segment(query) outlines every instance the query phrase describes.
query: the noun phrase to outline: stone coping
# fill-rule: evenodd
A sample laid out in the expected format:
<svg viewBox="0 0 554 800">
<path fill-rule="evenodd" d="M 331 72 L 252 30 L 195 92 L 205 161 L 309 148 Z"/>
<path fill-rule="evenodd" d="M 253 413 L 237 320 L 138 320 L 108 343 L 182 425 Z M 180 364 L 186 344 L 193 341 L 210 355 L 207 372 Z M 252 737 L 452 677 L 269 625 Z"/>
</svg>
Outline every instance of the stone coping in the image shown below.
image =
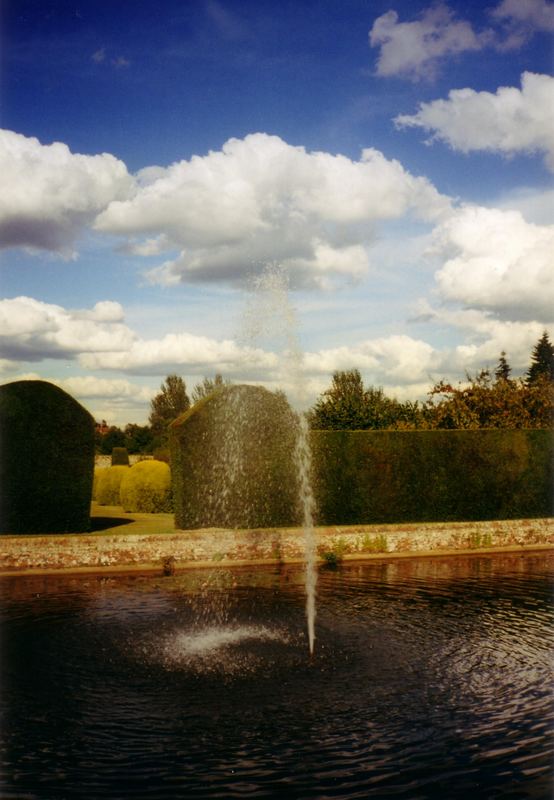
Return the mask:
<svg viewBox="0 0 554 800">
<path fill-rule="evenodd" d="M 35 574 L 141 572 L 170 572 L 191 568 L 236 567 L 303 563 L 304 559 L 304 536 L 302 528 L 282 528 L 247 530 L 208 529 L 188 531 L 151 532 L 134 532 L 130 530 L 123 532 L 18 536 L 0 535 L 0 577 Z M 315 532 L 316 548 L 320 562 L 335 563 L 345 561 L 470 554 L 532 550 L 554 549 L 554 518 L 446 523 L 415 523 L 392 525 L 361 525 L 316 527 Z"/>
</svg>

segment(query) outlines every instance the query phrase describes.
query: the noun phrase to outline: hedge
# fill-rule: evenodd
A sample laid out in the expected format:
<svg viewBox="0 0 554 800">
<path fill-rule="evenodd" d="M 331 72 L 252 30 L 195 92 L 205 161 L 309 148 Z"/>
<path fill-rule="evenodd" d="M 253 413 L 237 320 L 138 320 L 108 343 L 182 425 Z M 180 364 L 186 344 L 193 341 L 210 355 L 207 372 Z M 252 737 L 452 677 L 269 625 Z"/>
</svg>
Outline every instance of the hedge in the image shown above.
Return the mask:
<svg viewBox="0 0 554 800">
<path fill-rule="evenodd" d="M 111 455 L 111 466 L 129 466 L 129 457 L 127 449 L 124 447 L 113 447 Z"/>
<path fill-rule="evenodd" d="M 173 510 L 171 487 L 171 472 L 168 464 L 157 460 L 146 460 L 137 463 L 125 472 L 122 478 L 120 489 L 120 503 L 125 511 L 150 513 L 169 512 Z"/>
<path fill-rule="evenodd" d="M 120 505 L 120 485 L 125 474 L 130 471 L 130 467 L 126 466 L 112 466 L 99 469 L 97 475 L 95 489 L 95 498 L 99 505 Z"/>
<path fill-rule="evenodd" d="M 64 391 L 48 382 L 31 380 L 6 384 L 0 387 L 0 532 L 21 534 L 36 533 L 82 532 L 89 530 L 94 461 L 94 419 L 80 404 Z"/>
<path fill-rule="evenodd" d="M 313 480 L 320 524 L 392 523 L 418 521 L 453 521 L 499 519 L 549 516 L 553 514 L 553 436 L 548 430 L 522 430 L 489 429 L 481 430 L 381 431 L 311 431 L 311 439 L 314 468 Z"/>
<path fill-rule="evenodd" d="M 221 388 L 199 401 L 170 425 L 170 441 L 176 528 L 227 527 L 251 528 L 297 524 L 299 520 L 297 483 L 294 465 L 295 434 L 297 421 L 284 396 L 255 386 L 235 385 Z"/>
</svg>

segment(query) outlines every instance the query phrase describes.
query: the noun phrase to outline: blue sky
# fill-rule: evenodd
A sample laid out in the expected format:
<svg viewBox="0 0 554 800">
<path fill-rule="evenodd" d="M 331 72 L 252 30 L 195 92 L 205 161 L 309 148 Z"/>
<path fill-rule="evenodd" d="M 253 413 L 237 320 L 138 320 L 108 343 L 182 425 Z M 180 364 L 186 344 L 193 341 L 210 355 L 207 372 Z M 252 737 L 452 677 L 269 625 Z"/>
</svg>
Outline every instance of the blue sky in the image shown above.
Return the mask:
<svg viewBox="0 0 554 800">
<path fill-rule="evenodd" d="M 210 0 L 183 2 L 31 2 L 8 0 L 3 5 L 0 164 L 0 381 L 36 376 L 60 383 L 97 416 L 118 424 L 146 421 L 150 398 L 170 371 L 183 375 L 188 387 L 213 374 L 285 388 L 294 401 L 296 390 L 275 351 L 283 346 L 278 338 L 248 339 L 242 321 L 252 279 L 273 263 L 287 276 L 304 354 L 305 404 L 329 385 L 333 370 L 359 367 L 366 381 L 401 399 L 422 397 L 439 378 L 455 379 L 495 363 L 504 349 L 516 375 L 527 368 L 530 350 L 545 328 L 553 334 L 554 154 L 553 3 L 546 0 L 499 0 L 495 2 L 289 2 Z"/>
</svg>

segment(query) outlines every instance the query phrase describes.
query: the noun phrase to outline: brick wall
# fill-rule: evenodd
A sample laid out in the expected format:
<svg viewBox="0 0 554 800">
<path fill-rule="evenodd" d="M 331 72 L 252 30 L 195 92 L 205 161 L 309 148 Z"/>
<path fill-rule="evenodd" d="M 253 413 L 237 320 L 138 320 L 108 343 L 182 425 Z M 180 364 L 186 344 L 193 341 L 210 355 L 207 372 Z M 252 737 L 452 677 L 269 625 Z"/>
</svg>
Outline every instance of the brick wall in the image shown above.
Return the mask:
<svg viewBox="0 0 554 800">
<path fill-rule="evenodd" d="M 161 569 L 166 559 L 173 559 L 175 567 L 238 565 L 244 563 L 273 563 L 302 561 L 304 550 L 302 530 L 297 528 L 240 531 L 230 530 L 177 531 L 160 534 L 85 534 L 34 536 L 1 536 L 0 572 L 33 570 L 48 571 L 85 569 L 90 570 L 141 568 Z M 318 556 L 323 560 L 391 558 L 414 555 L 489 551 L 493 550 L 554 547 L 554 519 L 530 519 L 487 522 L 390 525 L 334 526 L 316 529 Z"/>
</svg>

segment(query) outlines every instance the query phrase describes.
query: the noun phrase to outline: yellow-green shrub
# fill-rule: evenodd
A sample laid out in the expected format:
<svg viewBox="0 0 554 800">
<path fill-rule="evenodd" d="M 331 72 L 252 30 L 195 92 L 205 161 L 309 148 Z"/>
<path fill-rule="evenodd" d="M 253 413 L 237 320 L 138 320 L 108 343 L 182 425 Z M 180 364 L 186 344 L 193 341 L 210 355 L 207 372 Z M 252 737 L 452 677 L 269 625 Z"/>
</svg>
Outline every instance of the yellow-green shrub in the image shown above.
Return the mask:
<svg viewBox="0 0 554 800">
<path fill-rule="evenodd" d="M 167 512 L 172 511 L 171 478 L 170 468 L 167 463 L 155 460 L 140 461 L 133 465 L 123 477 L 120 489 L 120 501 L 125 511 L 152 513 Z"/>
<path fill-rule="evenodd" d="M 101 473 L 107 468 L 103 467 L 94 466 L 93 482 L 92 495 L 92 501 L 97 500 L 97 493 L 98 483 Z"/>
<path fill-rule="evenodd" d="M 130 471 L 130 468 L 126 466 L 111 466 L 99 470 L 98 473 L 96 487 L 96 500 L 101 505 L 120 505 L 120 487 L 122 480 L 126 473 Z"/>
</svg>

